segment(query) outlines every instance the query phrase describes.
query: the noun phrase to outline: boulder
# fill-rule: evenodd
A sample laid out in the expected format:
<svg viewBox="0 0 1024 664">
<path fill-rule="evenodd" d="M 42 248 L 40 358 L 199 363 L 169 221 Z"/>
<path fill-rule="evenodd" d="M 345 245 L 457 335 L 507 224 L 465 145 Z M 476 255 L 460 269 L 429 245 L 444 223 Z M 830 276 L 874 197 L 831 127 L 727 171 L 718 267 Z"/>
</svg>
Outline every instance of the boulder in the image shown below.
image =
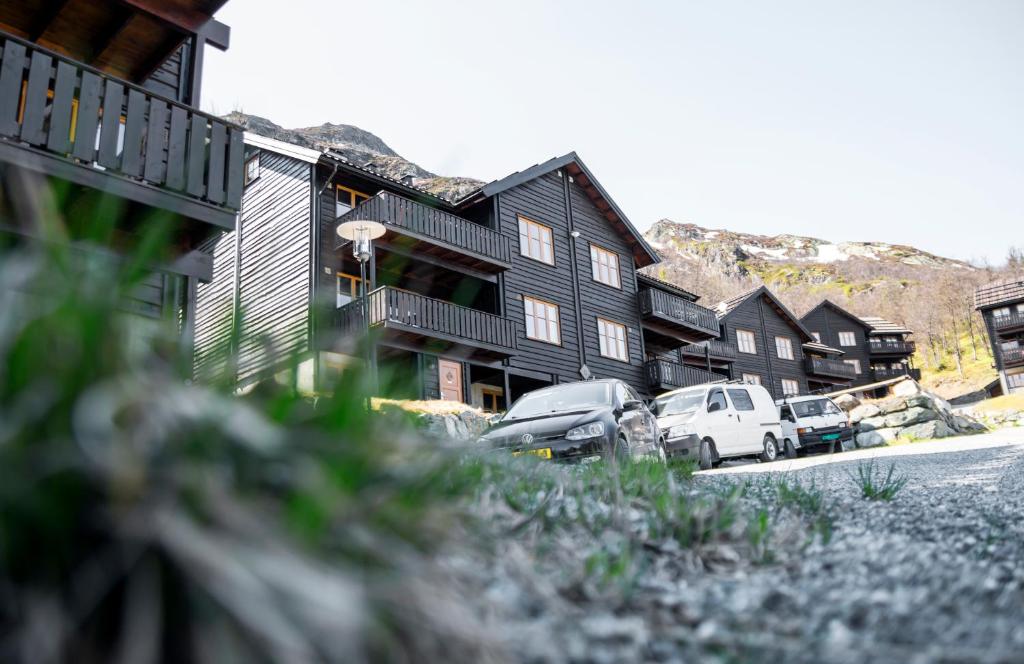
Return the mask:
<svg viewBox="0 0 1024 664">
<path fill-rule="evenodd" d="M 905 399 L 897 398 L 889 398 L 887 399 L 876 402 L 876 405 L 879 409 L 880 413 L 884 414 L 888 414 L 908 409 L 907 403 Z"/>
<path fill-rule="evenodd" d="M 900 432 L 900 437 L 910 439 L 923 440 L 943 438 L 955 435 L 957 433 L 944 422 L 940 420 L 934 420 L 903 428 Z"/>
<path fill-rule="evenodd" d="M 868 418 L 872 418 L 877 416 L 880 414 L 880 410 L 877 405 L 869 403 L 863 403 L 849 411 L 849 415 L 851 423 L 856 423 Z"/>
<path fill-rule="evenodd" d="M 859 433 L 856 437 L 856 444 L 858 448 L 868 448 L 886 445 L 894 440 L 898 437 L 899 430 L 894 428 L 883 428 Z"/>
<path fill-rule="evenodd" d="M 952 427 L 955 431 L 963 433 L 978 433 L 988 431 L 987 427 L 983 424 L 971 418 L 959 415 L 954 415 L 952 419 Z"/>
<path fill-rule="evenodd" d="M 917 395 L 912 396 L 905 399 L 905 402 L 908 408 L 917 407 L 929 408 L 935 410 L 939 410 L 936 406 L 935 398 L 931 395 L 927 393 L 922 393 Z"/>
<path fill-rule="evenodd" d="M 886 427 L 907 427 L 913 425 L 938 419 L 940 414 L 935 411 L 930 409 L 918 407 L 915 407 L 893 413 L 885 416 L 885 423 Z"/>
<path fill-rule="evenodd" d="M 846 412 L 849 412 L 861 405 L 861 401 L 851 394 L 845 394 L 833 399 L 834 403 Z"/>
<path fill-rule="evenodd" d="M 912 379 L 908 378 L 896 384 L 891 387 L 891 392 L 894 396 L 901 397 L 909 397 L 921 393 L 922 389 L 918 383 Z"/>
<path fill-rule="evenodd" d="M 417 427 L 429 437 L 463 442 L 476 440 L 490 426 L 490 419 L 484 414 L 478 411 L 468 409 L 457 414 L 447 414 L 421 413 L 418 417 Z"/>
<path fill-rule="evenodd" d="M 865 418 L 858 423 L 859 430 L 866 431 L 881 429 L 886 427 L 886 417 L 882 416 L 876 416 L 878 417 Z"/>
</svg>

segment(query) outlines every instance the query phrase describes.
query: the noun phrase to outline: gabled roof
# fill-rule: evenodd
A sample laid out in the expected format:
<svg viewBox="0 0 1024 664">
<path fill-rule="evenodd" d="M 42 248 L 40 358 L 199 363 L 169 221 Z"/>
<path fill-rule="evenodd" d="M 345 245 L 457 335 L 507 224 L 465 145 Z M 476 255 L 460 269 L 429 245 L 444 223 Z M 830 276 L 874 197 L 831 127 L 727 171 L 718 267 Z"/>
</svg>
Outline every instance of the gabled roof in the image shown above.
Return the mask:
<svg viewBox="0 0 1024 664">
<path fill-rule="evenodd" d="M 974 296 L 975 308 L 980 309 L 1024 301 L 1024 274 L 1019 274 L 1011 277 L 988 283 L 976 289 Z"/>
<path fill-rule="evenodd" d="M 871 326 L 859 317 L 846 310 L 827 299 L 825 299 L 812 309 L 805 314 L 801 319 L 802 322 L 820 309 L 824 308 L 828 308 L 862 326 L 866 331 L 871 332 Z"/>
<path fill-rule="evenodd" d="M 637 272 L 636 275 L 638 282 L 656 288 L 669 292 L 692 302 L 698 302 L 699 296 L 683 288 L 672 283 L 655 277 L 649 274 L 642 272 Z"/>
<path fill-rule="evenodd" d="M 800 334 L 802 343 L 814 342 L 814 337 L 798 318 L 765 286 L 760 286 L 721 303 L 715 308 L 721 320 L 725 320 L 742 304 L 755 297 L 765 297 L 778 314 L 788 321 L 791 326 Z"/>
<path fill-rule="evenodd" d="M 840 349 L 834 348 L 818 342 L 808 342 L 803 344 L 803 348 L 809 351 L 822 353 L 828 355 L 842 355 L 846 352 Z"/>
<path fill-rule="evenodd" d="M 883 334 L 912 334 L 912 331 L 895 323 L 879 317 L 870 316 L 860 317 L 862 322 L 869 326 L 870 330 L 870 334 L 882 335 Z"/>
<path fill-rule="evenodd" d="M 460 207 L 474 203 L 530 181 L 559 169 L 564 169 L 581 187 L 600 212 L 623 236 L 628 238 L 632 246 L 634 261 L 639 268 L 660 262 L 660 258 L 593 175 L 575 152 L 571 152 L 563 156 L 554 158 L 487 184 L 459 200 L 455 206 Z"/>
</svg>

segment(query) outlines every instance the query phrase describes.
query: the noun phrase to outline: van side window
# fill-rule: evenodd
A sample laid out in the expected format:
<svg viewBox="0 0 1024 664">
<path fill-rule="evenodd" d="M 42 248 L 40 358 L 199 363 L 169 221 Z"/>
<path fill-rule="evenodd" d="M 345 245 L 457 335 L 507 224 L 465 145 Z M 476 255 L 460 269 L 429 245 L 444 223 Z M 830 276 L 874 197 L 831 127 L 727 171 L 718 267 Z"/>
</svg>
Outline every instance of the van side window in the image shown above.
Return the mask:
<svg viewBox="0 0 1024 664">
<path fill-rule="evenodd" d="M 719 409 L 724 410 L 728 408 L 724 393 L 721 389 L 714 389 L 709 395 L 708 400 L 709 412 L 711 404 L 718 403 L 719 405 Z"/>
<path fill-rule="evenodd" d="M 729 398 L 730 397 L 736 410 L 741 411 L 751 411 L 756 410 L 749 394 L 745 389 L 728 389 Z"/>
<path fill-rule="evenodd" d="M 791 408 L 787 405 L 780 407 L 780 415 L 781 419 L 788 420 L 796 420 L 793 416 Z"/>
</svg>

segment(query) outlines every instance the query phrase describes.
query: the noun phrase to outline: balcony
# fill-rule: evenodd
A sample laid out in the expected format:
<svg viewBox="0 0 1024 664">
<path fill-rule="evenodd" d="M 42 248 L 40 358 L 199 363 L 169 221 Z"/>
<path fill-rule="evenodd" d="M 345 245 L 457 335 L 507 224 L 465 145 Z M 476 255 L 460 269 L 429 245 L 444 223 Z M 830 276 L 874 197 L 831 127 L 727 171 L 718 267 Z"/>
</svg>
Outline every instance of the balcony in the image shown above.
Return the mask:
<svg viewBox="0 0 1024 664">
<path fill-rule="evenodd" d="M 1024 330 L 1024 312 L 1018 311 L 1014 311 L 1007 315 L 995 316 L 992 319 L 992 325 L 994 330 L 999 333 L 1014 332 Z"/>
<path fill-rule="evenodd" d="M 512 355 L 516 348 L 516 324 L 510 319 L 392 287 L 383 287 L 368 293 L 369 328 L 377 334 L 379 340 L 439 353 L 451 353 L 465 358 L 500 359 Z M 366 328 L 362 300 L 356 300 L 337 310 L 335 321 L 338 331 L 351 338 L 360 336 Z"/>
<path fill-rule="evenodd" d="M 828 379 L 835 379 L 841 382 L 846 382 L 855 380 L 857 375 L 855 367 L 841 360 L 807 356 L 804 362 L 806 373 L 811 376 Z"/>
<path fill-rule="evenodd" d="M 241 201 L 243 172 L 243 131 L 236 126 L 5 33 L 0 33 L 0 160 L 139 203 L 163 209 L 230 230 Z"/>
<path fill-rule="evenodd" d="M 914 342 L 910 341 L 884 341 L 871 339 L 869 342 L 869 353 L 876 355 L 910 355 L 914 353 L 916 347 Z"/>
<path fill-rule="evenodd" d="M 735 346 L 718 340 L 711 340 L 698 344 L 692 344 L 685 346 L 681 349 L 685 355 L 703 358 L 709 356 L 712 360 L 725 361 L 734 361 L 737 357 L 737 350 Z"/>
<path fill-rule="evenodd" d="M 905 369 L 872 369 L 873 379 L 876 381 L 881 381 L 899 378 L 906 376 L 919 381 L 921 378 L 921 369 L 911 368 Z"/>
<path fill-rule="evenodd" d="M 717 317 L 713 311 L 683 298 L 657 289 L 648 288 L 640 290 L 638 295 L 643 325 L 647 332 L 646 336 L 656 345 L 668 348 L 673 348 L 685 344 L 716 338 L 720 335 Z"/>
<path fill-rule="evenodd" d="M 1011 367 L 1024 366 L 1024 348 L 1018 348 L 1014 349 L 999 349 L 1003 367 Z"/>
<path fill-rule="evenodd" d="M 353 220 L 369 220 L 384 224 L 392 233 L 380 242 L 387 247 L 396 247 L 415 254 L 418 258 L 429 257 L 458 264 L 486 273 L 495 273 L 511 268 L 512 254 L 511 240 L 502 234 L 457 216 L 387 192 L 380 192 L 337 219 L 338 224 Z M 348 241 L 339 239 L 335 248 L 340 249 Z"/>
<path fill-rule="evenodd" d="M 666 360 L 657 359 L 647 361 L 644 366 L 648 386 L 653 389 L 669 390 L 698 385 L 706 383 L 727 380 L 724 376 L 711 372 L 693 367 L 683 365 Z"/>
</svg>

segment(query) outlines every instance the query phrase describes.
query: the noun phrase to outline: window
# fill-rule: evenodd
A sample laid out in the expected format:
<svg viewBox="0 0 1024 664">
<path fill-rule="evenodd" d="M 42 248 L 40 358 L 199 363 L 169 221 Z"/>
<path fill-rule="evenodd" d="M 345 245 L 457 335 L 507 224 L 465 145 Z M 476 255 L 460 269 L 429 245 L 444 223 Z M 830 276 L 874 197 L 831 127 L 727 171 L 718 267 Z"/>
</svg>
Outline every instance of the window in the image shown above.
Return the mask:
<svg viewBox="0 0 1024 664">
<path fill-rule="evenodd" d="M 742 382 L 755 385 L 761 385 L 761 379 L 760 375 L 756 374 L 751 374 L 744 373 L 742 376 Z"/>
<path fill-rule="evenodd" d="M 787 337 L 775 337 L 776 350 L 778 358 L 782 359 L 793 360 L 794 358 L 793 348 L 791 340 Z"/>
<path fill-rule="evenodd" d="M 849 365 L 853 367 L 856 375 L 861 374 L 861 367 L 859 359 L 845 359 L 844 362 Z"/>
<path fill-rule="evenodd" d="M 520 250 L 521 254 L 530 258 L 549 264 L 554 265 L 552 230 L 548 227 L 520 216 L 519 221 L 519 228 Z"/>
<path fill-rule="evenodd" d="M 336 217 L 340 217 L 351 210 L 361 202 L 370 198 L 369 195 L 341 185 L 337 185 L 336 190 Z"/>
<path fill-rule="evenodd" d="M 1011 312 L 1010 307 L 999 307 L 1001 308 L 994 309 L 992 313 L 995 318 L 1001 318 L 1010 316 Z"/>
<path fill-rule="evenodd" d="M 1019 374 L 1008 374 L 1006 377 L 1008 388 L 1011 390 L 1015 390 L 1018 388 L 1024 388 L 1024 372 Z"/>
<path fill-rule="evenodd" d="M 856 346 L 856 337 L 853 331 L 842 331 L 838 333 L 839 345 L 843 347 L 852 347 Z"/>
<path fill-rule="evenodd" d="M 798 381 L 790 379 L 782 379 L 781 381 L 782 391 L 784 396 L 794 396 L 799 394 L 800 390 Z"/>
<path fill-rule="evenodd" d="M 359 297 L 360 281 L 359 277 L 354 276 L 339 272 L 337 274 L 336 307 L 339 308 L 345 306 Z"/>
<path fill-rule="evenodd" d="M 481 387 L 482 403 L 482 411 L 490 413 L 495 413 L 499 412 L 503 394 L 502 388 L 487 386 L 486 385 Z"/>
<path fill-rule="evenodd" d="M 616 288 L 621 288 L 619 265 L 619 255 L 592 244 L 590 246 L 592 265 L 592 275 L 594 280 Z"/>
<path fill-rule="evenodd" d="M 616 323 L 601 318 L 597 318 L 599 338 L 600 352 L 602 356 L 625 362 L 629 361 L 626 337 L 626 329 L 624 325 Z"/>
<path fill-rule="evenodd" d="M 747 390 L 737 388 L 735 389 L 728 389 L 728 394 L 736 410 L 741 411 L 753 411 L 755 408 L 751 398 Z"/>
<path fill-rule="evenodd" d="M 257 152 L 245 161 L 244 178 L 244 185 L 247 186 L 260 177 L 260 152 Z"/>
<path fill-rule="evenodd" d="M 821 340 L 821 333 L 819 332 L 811 332 L 812 336 L 817 343 L 822 343 Z"/>
<path fill-rule="evenodd" d="M 524 296 L 524 308 L 526 327 L 526 334 L 528 338 L 555 344 L 560 344 L 559 314 L 559 306 L 529 297 Z"/>
<path fill-rule="evenodd" d="M 727 409 L 728 405 L 725 398 L 724 392 L 720 389 L 714 389 L 709 393 L 708 400 L 708 409 L 710 413 L 712 404 L 719 404 L 718 409 L 723 410 Z"/>
<path fill-rule="evenodd" d="M 739 352 L 750 354 L 757 354 L 754 332 L 743 330 L 737 330 L 737 345 Z"/>
</svg>

